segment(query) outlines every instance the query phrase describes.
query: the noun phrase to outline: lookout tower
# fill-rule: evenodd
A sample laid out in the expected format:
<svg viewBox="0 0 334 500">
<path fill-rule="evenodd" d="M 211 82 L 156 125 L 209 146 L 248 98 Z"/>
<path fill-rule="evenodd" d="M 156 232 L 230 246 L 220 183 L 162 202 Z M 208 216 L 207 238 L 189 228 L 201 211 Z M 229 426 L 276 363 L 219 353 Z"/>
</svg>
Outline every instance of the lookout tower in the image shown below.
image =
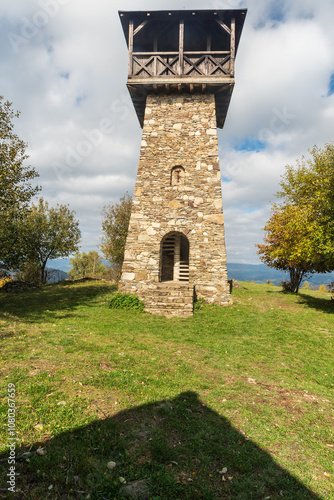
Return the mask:
<svg viewBox="0 0 334 500">
<path fill-rule="evenodd" d="M 247 10 L 183 10 L 179 11 L 147 11 L 119 13 L 129 51 L 129 67 L 127 84 L 138 118 L 143 130 L 139 164 L 120 284 L 123 291 L 137 294 L 145 303 L 146 310 L 157 314 L 187 316 L 192 314 L 193 293 L 209 302 L 224 305 L 231 303 L 227 275 L 225 241 L 217 135 L 217 128 L 223 128 L 234 84 L 234 62 Z"/>
</svg>

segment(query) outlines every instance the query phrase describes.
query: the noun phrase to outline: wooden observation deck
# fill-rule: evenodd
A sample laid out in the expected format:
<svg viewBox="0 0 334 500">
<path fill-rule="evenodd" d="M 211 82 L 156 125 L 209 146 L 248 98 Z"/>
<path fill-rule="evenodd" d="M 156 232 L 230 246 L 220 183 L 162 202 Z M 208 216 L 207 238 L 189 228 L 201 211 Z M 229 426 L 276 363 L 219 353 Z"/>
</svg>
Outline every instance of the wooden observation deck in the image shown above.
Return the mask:
<svg viewBox="0 0 334 500">
<path fill-rule="evenodd" d="M 130 12 L 120 11 L 119 13 L 129 52 L 128 86 L 140 124 L 143 124 L 147 93 L 183 93 L 206 92 L 215 94 L 217 121 L 217 127 L 222 128 L 225 120 L 234 84 L 234 73 L 235 59 L 247 10 L 174 10 L 172 11 L 139 11 Z"/>
</svg>

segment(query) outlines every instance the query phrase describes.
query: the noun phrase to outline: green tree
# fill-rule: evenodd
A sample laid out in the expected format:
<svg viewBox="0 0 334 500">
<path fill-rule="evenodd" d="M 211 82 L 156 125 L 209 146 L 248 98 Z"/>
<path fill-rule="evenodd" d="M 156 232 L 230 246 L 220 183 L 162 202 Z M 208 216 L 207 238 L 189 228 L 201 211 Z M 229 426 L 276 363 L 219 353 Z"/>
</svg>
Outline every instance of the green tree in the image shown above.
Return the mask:
<svg viewBox="0 0 334 500">
<path fill-rule="evenodd" d="M 313 216 L 312 210 L 308 207 L 301 207 L 287 204 L 283 206 L 274 205 L 272 211 L 271 217 L 264 228 L 265 232 L 264 243 L 256 245 L 261 260 L 271 267 L 288 272 L 291 280 L 284 286 L 289 290 L 297 293 L 303 280 L 306 276 L 316 272 L 325 272 L 326 268 L 325 262 L 322 257 L 323 253 L 326 252 L 326 237 L 324 229 Z"/>
<path fill-rule="evenodd" d="M 297 161 L 296 167 L 288 165 L 280 183 L 281 189 L 277 194 L 278 197 L 283 198 L 283 203 L 287 203 L 302 208 L 307 208 L 311 215 L 312 220 L 316 220 L 323 231 L 323 236 L 321 254 L 318 251 L 318 259 L 323 261 L 322 268 L 326 271 L 330 271 L 334 269 L 334 144 L 326 144 L 323 149 L 316 146 L 309 150 L 310 156 L 307 160 L 303 157 L 301 161 Z"/>
<path fill-rule="evenodd" d="M 0 215 L 0 239 L 1 243 L 0 248 L 0 267 L 7 269 L 13 267 L 18 267 L 26 258 L 26 251 L 24 241 L 21 237 L 28 205 L 32 197 L 40 190 L 40 186 L 34 186 L 30 183 L 38 176 L 37 170 L 24 164 L 28 157 L 26 153 L 26 145 L 14 132 L 14 127 L 13 120 L 19 116 L 19 112 L 14 111 L 10 102 L 4 100 L 3 96 L 0 96 Z"/>
<path fill-rule="evenodd" d="M 40 282 L 45 284 L 46 278 L 45 268 L 48 260 L 67 257 L 78 250 L 78 245 L 81 235 L 79 228 L 79 223 L 74 217 L 74 212 L 69 210 L 68 206 L 64 205 L 58 205 L 54 208 L 49 206 L 47 202 L 40 198 L 37 205 L 33 204 L 27 215 L 25 231 L 25 239 L 28 250 L 28 262 L 37 264 L 40 270 Z"/>
<path fill-rule="evenodd" d="M 280 205 L 274 204 L 271 216 L 264 229 L 266 233 L 264 240 L 265 244 L 257 245 L 261 260 L 265 262 L 268 266 L 290 272 L 290 281 L 284 286 L 291 291 L 298 292 L 302 279 L 309 274 L 320 272 L 329 272 L 334 269 L 334 144 L 326 144 L 322 150 L 316 146 L 310 150 L 310 159 L 297 161 L 297 167 L 287 166 L 280 184 L 282 190 L 276 194 L 283 200 Z"/>
<path fill-rule="evenodd" d="M 124 257 L 125 244 L 127 235 L 128 229 L 132 206 L 132 197 L 127 193 L 120 199 L 119 203 L 110 203 L 102 208 L 102 234 L 100 247 L 105 257 L 113 267 L 117 269 L 117 275 L 119 275 Z"/>
<path fill-rule="evenodd" d="M 82 253 L 77 252 L 73 258 L 70 258 L 72 269 L 68 272 L 69 276 L 73 279 L 78 279 L 88 277 L 101 277 L 105 271 L 105 266 L 103 265 L 101 256 L 95 251 L 89 251 L 88 254 L 84 252 Z"/>
</svg>

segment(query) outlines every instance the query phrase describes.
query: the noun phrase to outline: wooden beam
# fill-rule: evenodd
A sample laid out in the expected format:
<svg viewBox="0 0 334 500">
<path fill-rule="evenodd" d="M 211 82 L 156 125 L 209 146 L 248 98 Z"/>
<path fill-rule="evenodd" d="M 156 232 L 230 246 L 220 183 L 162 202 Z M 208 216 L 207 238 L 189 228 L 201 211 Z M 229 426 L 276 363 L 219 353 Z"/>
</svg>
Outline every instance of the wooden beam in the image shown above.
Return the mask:
<svg viewBox="0 0 334 500">
<path fill-rule="evenodd" d="M 178 92 L 181 93 L 182 91 L 182 84 L 180 83 L 179 82 L 177 86 L 178 88 Z"/>
<path fill-rule="evenodd" d="M 229 34 L 231 34 L 231 30 L 222 20 L 218 19 L 216 19 L 216 22 Z"/>
<path fill-rule="evenodd" d="M 207 35 L 207 52 L 210 52 L 211 50 L 211 45 L 212 39 L 211 35 Z M 209 72 L 209 60 L 207 56 L 205 58 L 205 73 L 208 74 Z"/>
<path fill-rule="evenodd" d="M 149 21 L 150 20 L 146 20 L 144 21 L 134 30 L 133 35 L 134 37 Z"/>
<path fill-rule="evenodd" d="M 165 89 L 168 95 L 170 92 L 170 84 L 165 84 Z"/>
<path fill-rule="evenodd" d="M 129 54 L 128 73 L 130 77 L 133 73 L 133 19 L 130 19 L 129 22 L 129 37 L 128 44 L 129 50 Z"/>
<path fill-rule="evenodd" d="M 153 84 L 153 89 L 155 93 L 158 93 L 158 85 L 157 84 Z"/>
<path fill-rule="evenodd" d="M 190 92 L 191 94 L 194 93 L 194 84 L 190 83 Z"/>
<path fill-rule="evenodd" d="M 180 19 L 179 26 L 179 61 L 180 75 L 183 75 L 184 67 L 184 20 L 182 19 Z"/>
<path fill-rule="evenodd" d="M 153 45 L 153 50 L 155 54 L 158 50 L 158 40 L 157 35 L 155 35 Z M 155 77 L 157 74 L 157 60 L 158 60 L 156 56 L 154 58 L 153 73 Z"/>
<path fill-rule="evenodd" d="M 207 84 L 202 84 L 202 93 L 205 93 L 207 88 Z"/>
<path fill-rule="evenodd" d="M 231 52 L 230 65 L 230 72 L 231 76 L 234 76 L 235 62 L 235 18 L 232 18 L 231 23 L 231 35 L 230 48 Z"/>
</svg>

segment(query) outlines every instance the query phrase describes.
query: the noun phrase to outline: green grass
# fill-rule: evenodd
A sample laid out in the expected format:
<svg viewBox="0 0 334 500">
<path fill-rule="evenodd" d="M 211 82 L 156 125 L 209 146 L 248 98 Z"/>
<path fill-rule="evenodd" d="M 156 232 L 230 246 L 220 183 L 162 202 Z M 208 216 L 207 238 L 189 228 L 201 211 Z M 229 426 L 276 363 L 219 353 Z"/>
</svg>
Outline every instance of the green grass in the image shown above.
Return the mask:
<svg viewBox="0 0 334 500">
<path fill-rule="evenodd" d="M 225 308 L 205 305 L 189 319 L 170 319 L 129 310 L 110 309 L 109 302 L 115 289 L 102 282 L 49 285 L 37 290 L 15 294 L 0 293 L 0 391 L 1 395 L 0 488 L 5 489 L 8 471 L 7 390 L 9 383 L 15 384 L 17 446 L 16 456 L 31 452 L 16 462 L 16 494 L 0 492 L 0 498 L 55 499 L 123 499 L 120 477 L 128 483 L 145 479 L 150 499 L 333 499 L 333 351 L 334 311 L 328 293 L 303 291 L 298 295 L 282 293 L 278 287 L 245 283 L 233 290 L 234 306 Z M 40 446 L 48 453 L 42 456 L 35 453 Z M 109 461 L 117 462 L 113 470 L 106 468 Z"/>
</svg>

